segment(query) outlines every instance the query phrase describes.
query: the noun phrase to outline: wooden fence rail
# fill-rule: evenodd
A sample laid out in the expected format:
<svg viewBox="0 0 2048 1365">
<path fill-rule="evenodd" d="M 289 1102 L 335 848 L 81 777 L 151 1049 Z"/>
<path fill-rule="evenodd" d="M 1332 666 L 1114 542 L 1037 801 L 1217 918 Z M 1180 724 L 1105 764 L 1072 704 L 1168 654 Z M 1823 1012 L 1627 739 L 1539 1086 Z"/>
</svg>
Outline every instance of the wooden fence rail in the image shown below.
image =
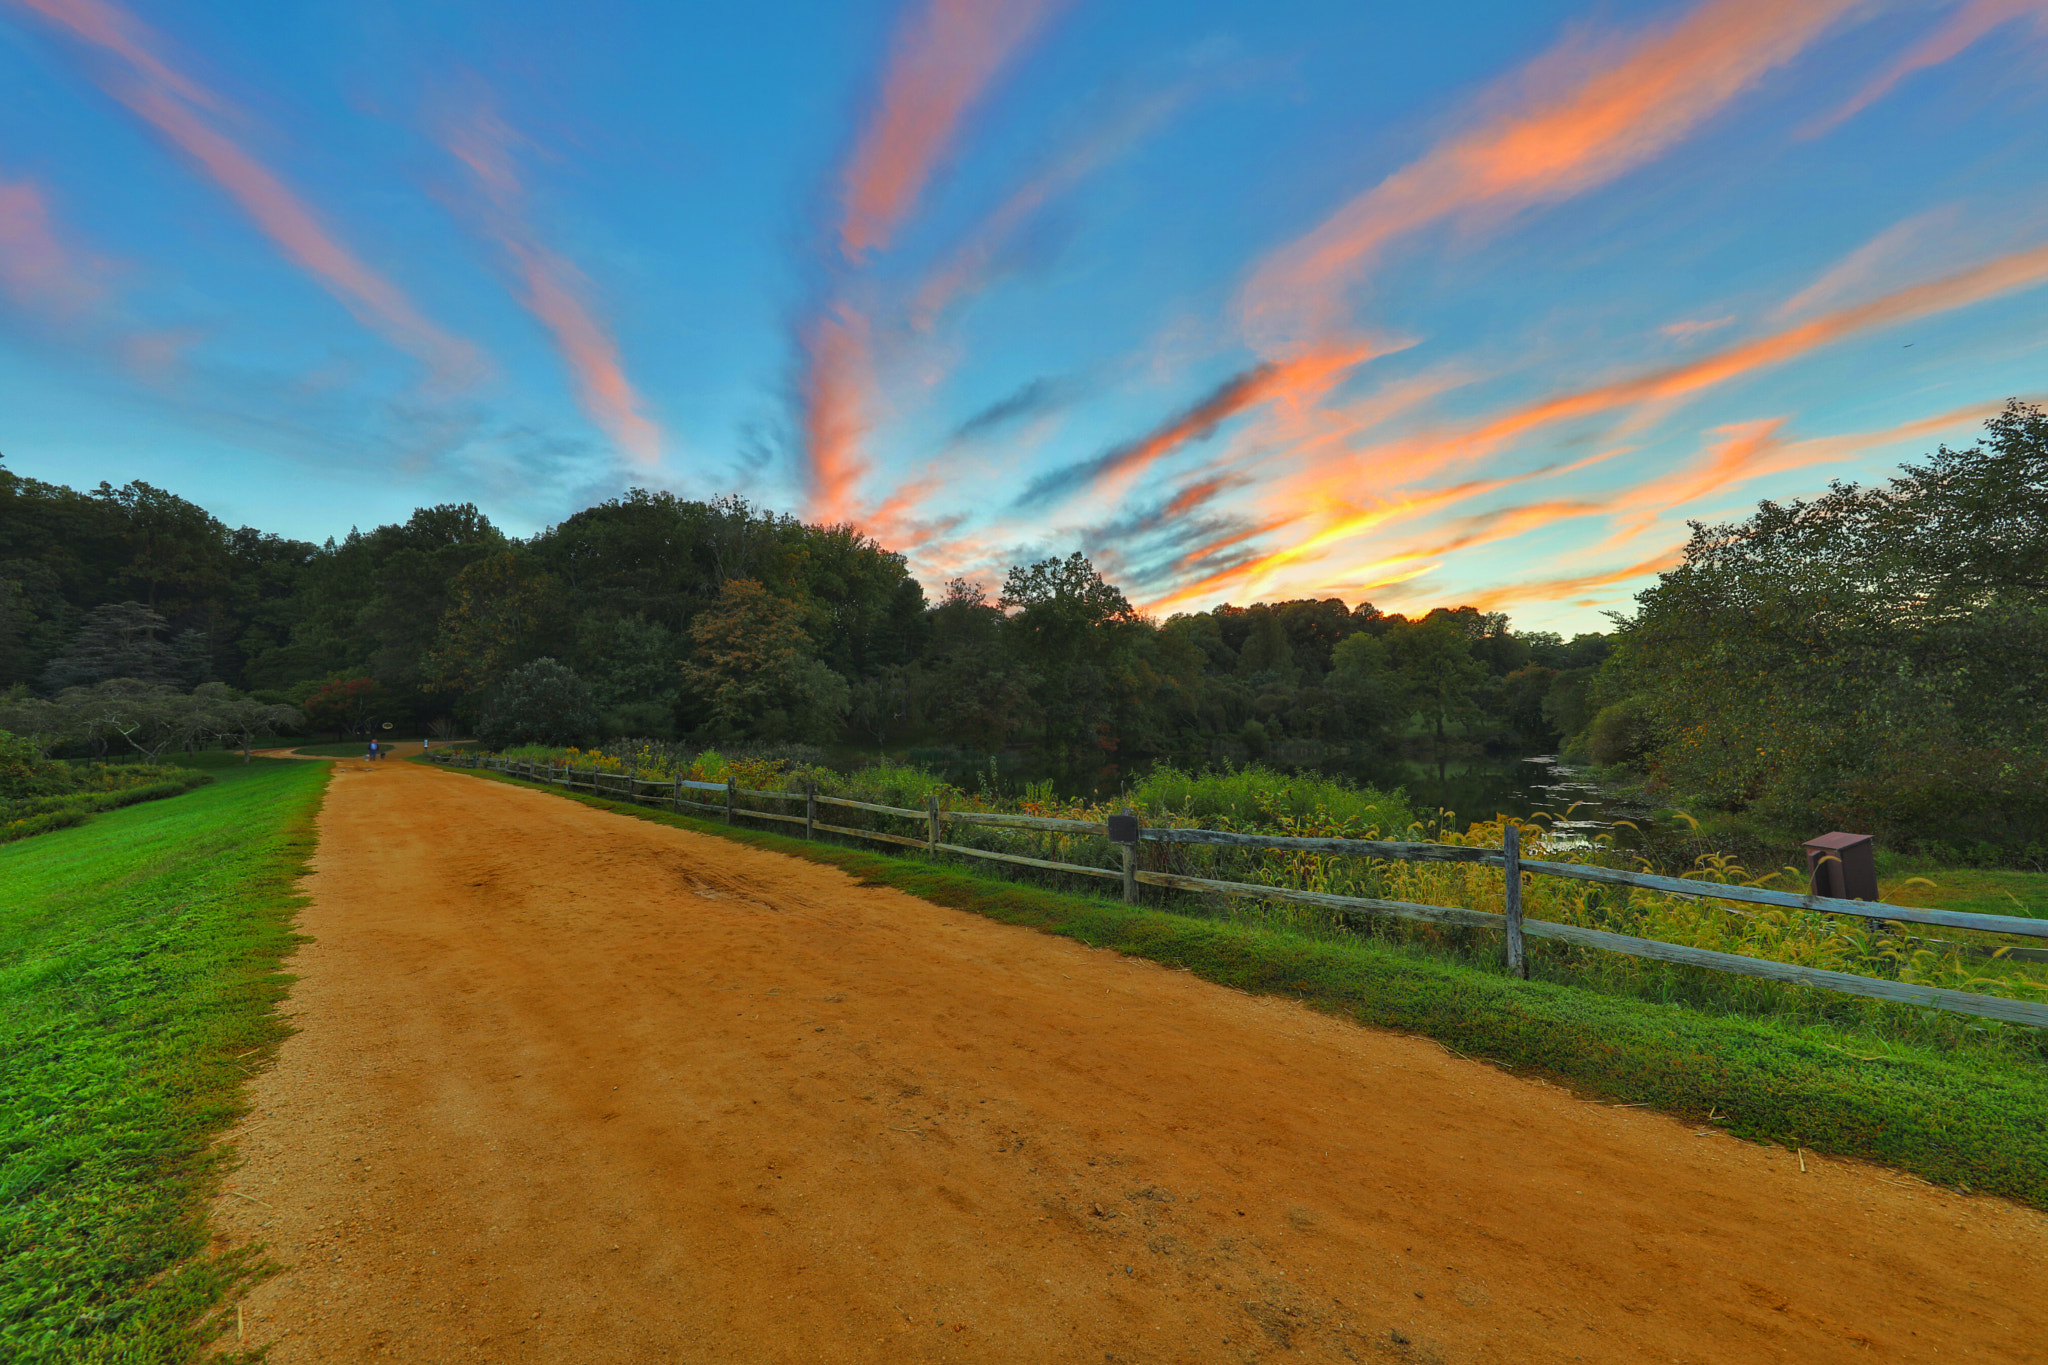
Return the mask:
<svg viewBox="0 0 2048 1365">
<path fill-rule="evenodd" d="M 432 754 L 434 763 L 492 769 L 539 782 L 613 792 L 629 800 L 721 812 L 729 824 L 739 817 L 802 825 L 808 835 L 817 831 L 1082 876 L 1123 881 L 1126 901 L 1137 901 L 1139 886 L 1317 906 L 1351 923 L 1379 916 L 1504 931 L 1510 970 L 1526 976 L 1523 936 L 2048 1029 L 2048 1005 L 1796 965 L 1522 917 L 1521 877 L 1544 875 L 1687 896 L 1855 917 L 1873 921 L 1927 924 L 2032 938 L 2048 938 L 2048 920 L 1920 909 L 1519 857 L 1519 831 L 1510 828 L 1502 848 L 1365 840 L 1256 835 L 1224 831 L 1143 826 L 1127 811 L 1122 839 L 1114 838 L 1110 824 L 1001 813 L 905 808 L 805 792 L 769 791 L 684 779 L 653 780 L 462 754 Z M 1136 866 L 1136 849 L 1144 841 L 1414 861 L 1465 862 L 1511 870 L 1505 913 L 1358 897 L 1144 870 Z M 945 822 L 1104 838 L 1122 854 L 1122 868 L 1107 868 L 941 842 L 940 829 Z M 926 827 L 921 837 L 835 825 L 815 819 L 822 804 L 917 821 Z M 739 798 L 805 801 L 803 815 L 750 809 L 737 805 Z M 721 793 L 719 804 L 685 798 L 684 789 Z"/>
</svg>

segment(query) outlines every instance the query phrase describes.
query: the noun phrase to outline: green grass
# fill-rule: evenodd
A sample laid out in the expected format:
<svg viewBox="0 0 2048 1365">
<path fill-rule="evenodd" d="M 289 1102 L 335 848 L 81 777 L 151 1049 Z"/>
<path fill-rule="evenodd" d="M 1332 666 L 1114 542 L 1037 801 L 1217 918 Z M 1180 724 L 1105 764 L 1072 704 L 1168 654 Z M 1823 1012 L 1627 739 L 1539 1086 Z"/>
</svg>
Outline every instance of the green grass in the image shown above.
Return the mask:
<svg viewBox="0 0 2048 1365">
<path fill-rule="evenodd" d="M 865 883 L 892 886 L 934 902 L 1175 966 L 1238 990 L 1288 996 L 1357 1022 L 1426 1035 L 1471 1056 L 1566 1082 L 1584 1094 L 1658 1109 L 1750 1139 L 1884 1162 L 1945 1185 L 2003 1195 L 2048 1209 L 2048 1067 L 1992 1049 L 1948 1052 L 1823 1024 L 1750 1017 L 1609 994 L 1557 982 L 1515 980 L 1498 971 L 1367 938 L 1336 939 L 1146 908 L 979 875 L 956 866 L 778 835 L 551 789 L 585 804 L 840 867 Z M 499 781 L 513 780 L 481 769 L 468 775 Z"/>
<path fill-rule="evenodd" d="M 1918 865 L 1903 861 L 1886 869 L 1879 883 L 1884 901 L 1904 906 L 1988 914 L 2020 915 L 2048 919 L 2048 874 L 2020 871 Z"/>
<path fill-rule="evenodd" d="M 216 781 L 186 796 L 98 816 L 88 825 L 0 847 L 0 1360 L 46 1362 L 170 1362 L 190 1360 L 218 1331 L 218 1307 L 266 1268 L 251 1251 L 209 1256 L 205 1209 L 227 1157 L 215 1139 L 242 1112 L 241 1085 L 288 1031 L 274 1010 L 289 981 L 277 968 L 294 941 L 295 878 L 304 868 L 327 765 L 207 754 L 190 763 L 213 771 Z"/>
</svg>

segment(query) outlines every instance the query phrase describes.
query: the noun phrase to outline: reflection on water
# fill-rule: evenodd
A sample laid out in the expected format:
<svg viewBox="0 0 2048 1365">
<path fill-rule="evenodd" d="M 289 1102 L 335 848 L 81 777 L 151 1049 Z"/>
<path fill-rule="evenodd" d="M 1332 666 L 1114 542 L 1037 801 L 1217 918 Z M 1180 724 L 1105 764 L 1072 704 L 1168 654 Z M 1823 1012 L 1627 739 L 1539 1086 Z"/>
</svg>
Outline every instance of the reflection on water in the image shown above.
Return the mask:
<svg viewBox="0 0 2048 1365">
<path fill-rule="evenodd" d="M 1322 771 L 1381 788 L 1399 787 L 1406 792 L 1411 806 L 1423 818 L 1438 810 L 1453 812 L 1452 828 L 1501 815 L 1525 818 L 1544 812 L 1556 818 L 1549 823 L 1565 846 L 1584 844 L 1596 835 L 1613 832 L 1626 844 L 1628 829 L 1614 829 L 1617 821 L 1642 822 L 1650 808 L 1600 786 L 1582 769 L 1549 754 L 1513 757 L 1489 756 L 1443 764 L 1386 760 L 1374 763 L 1315 765 Z"/>
</svg>

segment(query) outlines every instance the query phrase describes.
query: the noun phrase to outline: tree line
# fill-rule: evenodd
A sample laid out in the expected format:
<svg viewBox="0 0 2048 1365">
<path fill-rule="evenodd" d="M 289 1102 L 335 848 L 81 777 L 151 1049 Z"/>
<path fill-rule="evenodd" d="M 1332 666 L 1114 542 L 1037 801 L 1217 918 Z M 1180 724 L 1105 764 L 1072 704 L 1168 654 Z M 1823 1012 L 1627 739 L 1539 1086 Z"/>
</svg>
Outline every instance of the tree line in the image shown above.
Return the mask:
<svg viewBox="0 0 2048 1365">
<path fill-rule="evenodd" d="M 809 525 L 732 498 L 703 503 L 636 489 L 524 539 L 506 536 L 471 504 L 422 508 L 406 520 L 317 545 L 222 523 L 194 503 L 142 482 L 78 491 L 0 470 L 0 681 L 13 715 L 115 682 L 186 693 L 202 684 L 235 689 L 258 704 L 301 707 L 311 723 L 340 735 L 445 722 L 495 741 L 589 742 L 603 737 L 928 746 L 1026 754 L 1086 784 L 1153 756 L 1203 760 L 1387 752 L 1403 744 L 1547 746 L 1585 727 L 1588 689 L 1608 640 L 1514 631 L 1504 617 L 1458 607 L 1412 619 L 1333 599 L 1232 606 L 1152 621 L 1080 555 L 1013 567 L 996 594 L 958 580 L 931 601 L 897 554 L 850 527 Z"/>
<path fill-rule="evenodd" d="M 505 535 L 471 504 L 439 506 L 319 545 L 223 524 L 193 503 L 143 483 L 81 491 L 0 472 L 0 729 L 20 728 L 25 706 L 89 703 L 94 688 L 227 689 L 253 705 L 292 706 L 337 735 L 445 723 L 496 743 L 586 743 L 618 735 L 710 744 L 795 742 L 1020 754 L 1098 790 L 1148 760 L 1321 762 L 1340 756 L 1563 747 L 1683 805 L 1736 812 L 1790 831 L 1832 826 L 2011 850 L 2041 843 L 2048 819 L 2048 418 L 2016 401 L 1967 449 L 1942 449 L 1880 488 L 1838 484 L 1813 502 L 1765 503 L 1745 522 L 1695 527 L 1683 559 L 1604 632 L 1561 639 L 1464 606 L 1409 617 L 1334 599 L 1251 604 L 1150 619 L 1080 554 L 1012 567 L 996 592 L 956 580 L 931 600 L 898 555 L 850 526 L 815 526 L 729 498 L 705 503 L 637 489 L 523 539 Z"/>
</svg>

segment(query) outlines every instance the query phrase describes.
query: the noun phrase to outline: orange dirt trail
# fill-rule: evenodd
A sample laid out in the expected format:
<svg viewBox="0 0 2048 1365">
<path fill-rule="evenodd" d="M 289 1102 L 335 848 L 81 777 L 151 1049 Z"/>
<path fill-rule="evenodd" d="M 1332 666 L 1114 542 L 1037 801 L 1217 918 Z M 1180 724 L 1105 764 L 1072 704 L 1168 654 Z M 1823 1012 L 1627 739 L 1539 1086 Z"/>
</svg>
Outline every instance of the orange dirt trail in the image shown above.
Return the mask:
<svg viewBox="0 0 2048 1365">
<path fill-rule="evenodd" d="M 290 1009 L 299 1031 L 251 1087 L 256 1111 L 235 1137 L 246 1160 L 215 1212 L 229 1236 L 264 1239 L 288 1268 L 247 1300 L 244 1339 L 278 1362 L 1146 1362 L 1301 1360 L 1496 1362 L 2039 1361 L 2048 1358 L 2048 1217 L 1994 1199 L 1957 1197 L 1871 1167 L 1762 1149 L 1649 1112 L 1600 1105 L 1403 1037 L 856 882 L 837 870 L 449 771 L 342 762 L 323 812 Z"/>
</svg>

